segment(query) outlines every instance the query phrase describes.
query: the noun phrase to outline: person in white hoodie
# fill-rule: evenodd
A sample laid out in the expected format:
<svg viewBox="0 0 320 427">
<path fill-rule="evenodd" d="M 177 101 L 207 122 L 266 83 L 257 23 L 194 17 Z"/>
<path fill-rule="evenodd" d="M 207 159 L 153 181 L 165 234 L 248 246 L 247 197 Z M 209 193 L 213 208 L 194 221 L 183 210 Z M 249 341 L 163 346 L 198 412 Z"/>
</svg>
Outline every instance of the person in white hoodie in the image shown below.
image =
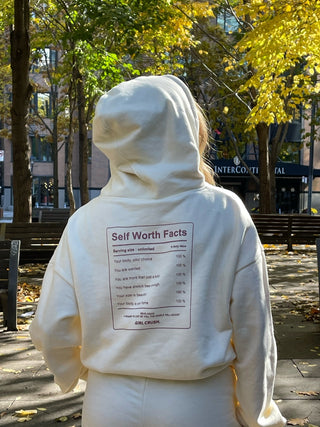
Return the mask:
<svg viewBox="0 0 320 427">
<path fill-rule="evenodd" d="M 286 422 L 272 398 L 276 366 L 276 350 L 268 292 L 268 280 L 263 249 L 249 214 L 239 198 L 235 194 L 206 182 L 200 165 L 199 142 L 199 110 L 187 86 L 173 75 L 140 77 L 120 84 L 101 97 L 97 105 L 93 125 L 93 141 L 110 160 L 111 178 L 99 196 L 78 210 L 70 219 L 45 274 L 40 300 L 29 332 L 36 347 L 41 351 L 57 383 L 64 393 L 74 388 L 81 377 L 87 379 L 82 420 L 83 427 L 237 427 L 282 427 Z"/>
</svg>

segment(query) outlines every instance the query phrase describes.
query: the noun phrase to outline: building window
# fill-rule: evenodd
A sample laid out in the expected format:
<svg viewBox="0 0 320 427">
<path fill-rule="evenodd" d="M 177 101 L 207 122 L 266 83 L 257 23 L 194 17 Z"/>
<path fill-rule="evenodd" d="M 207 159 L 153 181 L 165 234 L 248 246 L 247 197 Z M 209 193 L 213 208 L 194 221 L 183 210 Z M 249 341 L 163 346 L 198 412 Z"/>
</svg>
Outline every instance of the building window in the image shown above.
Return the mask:
<svg viewBox="0 0 320 427">
<path fill-rule="evenodd" d="M 58 58 L 57 54 L 57 50 L 51 49 L 50 50 L 50 64 L 52 68 L 56 68 L 57 64 L 57 60 Z"/>
<path fill-rule="evenodd" d="M 34 136 L 30 136 L 31 144 L 31 160 L 36 161 L 45 162 L 49 162 L 53 161 L 52 148 L 52 144 L 47 141 L 46 137 Z"/>
<path fill-rule="evenodd" d="M 281 161 L 289 162 L 292 163 L 296 164 L 300 164 L 301 143 L 299 142 L 284 142 L 282 146 L 281 151 L 279 157 Z"/>
<path fill-rule="evenodd" d="M 225 33 L 232 33 L 237 31 L 239 27 L 239 24 L 236 19 L 231 13 L 226 10 L 225 10 L 220 13 L 218 13 L 217 18 L 217 24 L 223 29 Z"/>
<path fill-rule="evenodd" d="M 54 200 L 53 190 L 54 182 L 53 177 L 34 177 L 32 184 L 32 201 L 34 207 L 45 206 L 53 206 L 53 198 Z"/>
<path fill-rule="evenodd" d="M 38 49 L 32 53 L 34 58 L 33 63 L 31 70 L 32 72 L 37 73 L 51 69 L 55 69 L 57 65 L 57 50 L 49 48 L 46 48 L 42 49 Z"/>
<path fill-rule="evenodd" d="M 50 118 L 52 113 L 51 108 L 51 94 L 48 92 L 36 92 L 38 93 L 34 93 L 31 99 L 31 113 L 33 114 L 37 114 L 44 118 Z"/>
</svg>

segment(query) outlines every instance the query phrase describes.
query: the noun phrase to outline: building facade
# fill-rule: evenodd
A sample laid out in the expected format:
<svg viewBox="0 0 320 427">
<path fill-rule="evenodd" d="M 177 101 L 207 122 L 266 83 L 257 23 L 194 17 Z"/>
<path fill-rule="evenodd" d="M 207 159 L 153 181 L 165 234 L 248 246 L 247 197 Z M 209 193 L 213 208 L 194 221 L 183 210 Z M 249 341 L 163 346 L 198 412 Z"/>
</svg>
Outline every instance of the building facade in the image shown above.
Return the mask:
<svg viewBox="0 0 320 427">
<path fill-rule="evenodd" d="M 54 183 L 53 172 L 54 167 L 52 157 L 50 153 L 50 143 L 42 142 L 40 137 L 35 139 L 34 135 L 30 135 L 32 152 L 31 161 L 32 185 L 32 200 L 34 208 L 48 208 L 53 207 L 53 187 Z M 104 154 L 93 145 L 88 164 L 88 177 L 89 195 L 91 199 L 95 197 L 99 194 L 101 189 L 108 181 L 110 174 L 108 160 Z M 3 142 L 3 155 L 0 159 L 2 172 L 1 176 L 2 184 L 1 206 L 4 211 L 13 211 L 12 174 L 12 158 L 11 141 L 6 138 Z M 67 163 L 67 150 L 61 143 L 58 152 L 58 181 L 59 207 L 61 208 L 69 206 L 67 195 L 66 181 Z M 76 206 L 80 207 L 79 166 L 79 154 L 78 145 L 76 142 L 73 151 L 73 161 L 72 176 L 73 188 Z"/>
</svg>

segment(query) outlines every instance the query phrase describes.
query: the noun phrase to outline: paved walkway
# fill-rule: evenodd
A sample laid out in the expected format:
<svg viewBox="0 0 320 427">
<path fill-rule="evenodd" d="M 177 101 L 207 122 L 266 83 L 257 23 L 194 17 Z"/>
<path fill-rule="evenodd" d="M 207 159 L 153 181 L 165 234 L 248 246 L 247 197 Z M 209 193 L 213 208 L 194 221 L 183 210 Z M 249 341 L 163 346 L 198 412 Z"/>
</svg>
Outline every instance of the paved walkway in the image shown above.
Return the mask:
<svg viewBox="0 0 320 427">
<path fill-rule="evenodd" d="M 278 365 L 274 398 L 277 402 L 284 416 L 293 423 L 288 425 L 312 425 L 320 426 L 320 323 L 316 310 L 319 306 L 319 290 L 316 252 L 308 250 L 289 254 L 284 251 L 274 251 L 266 249 L 270 284 L 270 292 L 275 332 L 278 348 Z"/>
<path fill-rule="evenodd" d="M 279 358 L 274 397 L 283 413 L 291 421 L 289 425 L 320 426 L 320 324 L 316 314 L 316 307 L 318 307 L 318 282 L 316 254 L 313 248 L 289 254 L 270 247 L 266 249 L 270 281 L 271 299 Z M 0 327 L 0 426 L 18 426 L 23 421 L 28 422 L 27 426 L 61 425 L 67 427 L 81 427 L 81 408 L 84 384 L 80 384 L 75 391 L 64 396 L 60 393 L 39 353 L 34 349 L 26 329 L 14 333 L 3 331 Z M 32 304 L 19 307 L 20 316 L 28 317 L 33 309 Z M 38 277 L 34 277 L 34 283 L 41 282 L 42 272 L 40 268 Z M 20 281 L 24 281 L 25 277 L 20 277 Z"/>
</svg>

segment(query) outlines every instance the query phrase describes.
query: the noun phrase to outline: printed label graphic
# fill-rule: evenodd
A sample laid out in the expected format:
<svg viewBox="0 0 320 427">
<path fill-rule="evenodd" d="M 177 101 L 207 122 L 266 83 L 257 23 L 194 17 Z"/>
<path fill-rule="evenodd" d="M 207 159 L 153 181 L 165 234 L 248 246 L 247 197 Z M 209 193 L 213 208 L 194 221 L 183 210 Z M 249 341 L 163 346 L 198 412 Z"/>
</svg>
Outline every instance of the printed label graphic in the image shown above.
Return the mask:
<svg viewBox="0 0 320 427">
<path fill-rule="evenodd" d="M 193 235 L 193 223 L 185 222 L 186 223 L 124 227 L 113 227 L 107 228 L 107 246 L 109 266 L 109 281 L 114 329 L 150 329 L 161 328 L 188 329 L 191 325 L 192 263 Z"/>
</svg>

